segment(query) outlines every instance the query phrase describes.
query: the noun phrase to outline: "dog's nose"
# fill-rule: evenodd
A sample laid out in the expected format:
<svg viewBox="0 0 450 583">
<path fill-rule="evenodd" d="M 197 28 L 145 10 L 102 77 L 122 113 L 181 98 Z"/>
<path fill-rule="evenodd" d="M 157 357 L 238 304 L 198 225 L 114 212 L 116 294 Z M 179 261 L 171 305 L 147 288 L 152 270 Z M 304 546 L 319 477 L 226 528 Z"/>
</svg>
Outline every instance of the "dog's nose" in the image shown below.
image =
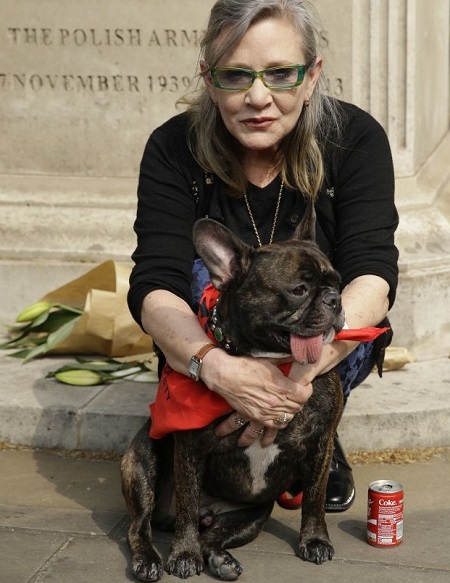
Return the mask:
<svg viewBox="0 0 450 583">
<path fill-rule="evenodd" d="M 340 294 L 335 290 L 331 290 L 324 294 L 323 298 L 323 302 L 330 307 L 334 309 L 339 308 L 341 304 Z"/>
</svg>

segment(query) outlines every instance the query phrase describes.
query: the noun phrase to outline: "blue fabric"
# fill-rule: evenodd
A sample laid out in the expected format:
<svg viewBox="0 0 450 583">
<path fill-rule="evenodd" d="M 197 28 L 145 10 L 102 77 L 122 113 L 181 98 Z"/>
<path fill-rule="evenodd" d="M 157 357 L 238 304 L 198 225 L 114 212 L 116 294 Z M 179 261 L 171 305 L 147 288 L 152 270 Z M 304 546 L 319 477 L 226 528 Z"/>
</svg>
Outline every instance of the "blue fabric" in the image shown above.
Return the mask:
<svg viewBox="0 0 450 583">
<path fill-rule="evenodd" d="M 345 398 L 348 398 L 351 391 L 365 380 L 375 365 L 374 345 L 374 341 L 369 342 L 361 342 L 358 346 L 351 354 L 339 363 L 338 370 Z"/>
<path fill-rule="evenodd" d="M 195 259 L 192 270 L 192 278 L 191 285 L 192 297 L 195 310 L 199 304 L 203 292 L 206 287 L 210 282 L 210 278 L 209 273 L 202 260 L 203 259 Z"/>
</svg>

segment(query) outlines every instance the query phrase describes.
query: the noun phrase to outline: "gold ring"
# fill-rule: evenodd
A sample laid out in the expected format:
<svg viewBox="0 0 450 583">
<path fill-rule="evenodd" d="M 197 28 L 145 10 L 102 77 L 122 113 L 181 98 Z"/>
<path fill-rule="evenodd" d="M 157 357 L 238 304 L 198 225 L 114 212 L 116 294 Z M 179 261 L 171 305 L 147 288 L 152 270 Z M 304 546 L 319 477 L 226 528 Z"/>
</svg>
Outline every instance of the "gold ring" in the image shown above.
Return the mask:
<svg viewBox="0 0 450 583">
<path fill-rule="evenodd" d="M 288 414 L 285 412 L 284 412 L 282 417 L 275 419 L 274 418 L 274 423 L 278 425 L 286 425 L 284 424 L 288 423 Z"/>
<path fill-rule="evenodd" d="M 257 429 L 252 426 L 250 422 L 249 425 L 249 429 L 256 435 L 261 436 L 264 432 L 264 427 L 260 429 Z"/>
</svg>

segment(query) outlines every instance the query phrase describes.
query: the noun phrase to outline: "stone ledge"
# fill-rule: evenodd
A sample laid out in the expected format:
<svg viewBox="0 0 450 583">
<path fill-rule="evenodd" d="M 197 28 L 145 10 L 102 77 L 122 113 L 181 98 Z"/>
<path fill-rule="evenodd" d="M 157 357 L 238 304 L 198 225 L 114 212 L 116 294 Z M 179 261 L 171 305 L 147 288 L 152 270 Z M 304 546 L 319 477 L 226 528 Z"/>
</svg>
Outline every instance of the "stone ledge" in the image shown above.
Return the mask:
<svg viewBox="0 0 450 583">
<path fill-rule="evenodd" d="M 119 382 L 113 385 L 92 387 L 70 387 L 45 378 L 48 371 L 56 369 L 68 359 L 55 357 L 34 361 L 26 364 L 0 353 L 0 371 L 3 381 L 0 390 L 0 440 L 15 444 L 49 448 L 78 449 L 90 451 L 123 451 L 148 415 L 148 405 L 156 391 L 156 385 L 131 382 Z M 400 370 L 385 373 L 382 380 L 374 373 L 351 396 L 339 428 L 340 435 L 347 451 L 364 450 L 377 450 L 386 448 L 444 446 L 450 445 L 450 427 L 448 423 L 450 412 L 450 359 L 413 363 Z"/>
<path fill-rule="evenodd" d="M 450 445 L 450 425 L 448 421 L 450 414 L 450 358 L 410 363 L 402 369 L 384 373 L 382 380 L 374 373 L 352 393 L 342 420 L 339 431 L 349 450 L 374 450 L 393 447 L 418 448 Z"/>
<path fill-rule="evenodd" d="M 61 357 L 50 357 L 25 364 L 0 352 L 0 369 L 3 382 L 0 388 L 0 441 L 21 445 L 72 450 L 109 451 L 123 451 L 136 431 L 144 422 L 148 414 L 148 403 L 155 391 L 156 385 L 125 381 L 112 385 L 105 385 L 90 387 L 73 387 L 61 384 L 54 380 L 44 378 L 48 372 L 56 369 L 69 360 Z"/>
</svg>

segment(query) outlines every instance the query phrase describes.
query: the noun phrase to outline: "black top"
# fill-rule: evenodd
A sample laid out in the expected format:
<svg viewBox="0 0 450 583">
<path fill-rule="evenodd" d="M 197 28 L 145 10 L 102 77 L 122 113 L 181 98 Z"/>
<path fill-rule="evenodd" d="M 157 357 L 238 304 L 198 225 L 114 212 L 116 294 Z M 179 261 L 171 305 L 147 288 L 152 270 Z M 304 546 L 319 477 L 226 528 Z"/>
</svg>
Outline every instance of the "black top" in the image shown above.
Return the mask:
<svg viewBox="0 0 450 583">
<path fill-rule="evenodd" d="M 137 235 L 137 247 L 132 257 L 135 263 L 131 276 L 128 300 L 130 311 L 139 324 L 143 298 L 154 289 L 168 289 L 192 306 L 191 289 L 192 264 L 196 256 L 192 241 L 192 227 L 197 218 L 208 216 L 223 223 L 247 243 L 258 246 L 243 198 L 231 198 L 226 193 L 226 187 L 217 176 L 205 174 L 190 152 L 186 141 L 187 113 L 173 117 L 153 132 L 146 146 L 140 169 L 137 216 L 134 228 Z M 341 275 L 343 287 L 360 275 L 373 274 L 385 279 L 390 286 L 389 301 L 393 305 L 398 279 L 398 252 L 394 244 L 394 233 L 399 221 L 394 202 L 394 174 L 391 153 L 386 134 L 378 122 L 367 113 L 353 105 L 341 102 L 344 124 L 340 146 L 330 142 L 326 144 L 324 157 L 326 176 L 316 204 L 317 218 L 317 242 Z M 269 241 L 280 184 L 279 177 L 263 189 L 250 184 L 248 196 L 254 218 L 263 244 Z M 304 200 L 300 193 L 284 187 L 274 241 L 290 238 L 304 211 Z"/>
</svg>

